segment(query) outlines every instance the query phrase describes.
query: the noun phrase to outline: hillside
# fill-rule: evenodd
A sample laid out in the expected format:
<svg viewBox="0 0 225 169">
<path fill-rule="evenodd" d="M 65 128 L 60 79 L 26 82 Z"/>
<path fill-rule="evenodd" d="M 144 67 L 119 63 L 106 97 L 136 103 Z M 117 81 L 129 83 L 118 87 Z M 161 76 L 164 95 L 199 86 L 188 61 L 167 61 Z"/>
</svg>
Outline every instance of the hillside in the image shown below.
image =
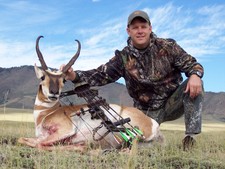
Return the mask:
<svg viewBox="0 0 225 169">
<path fill-rule="evenodd" d="M 17 108 L 32 109 L 34 102 L 36 94 L 38 88 L 39 80 L 36 78 L 33 66 L 22 66 L 20 67 L 4 68 L 0 68 L 0 106 L 2 107 L 4 106 L 13 108 Z M 203 106 L 203 113 L 207 119 L 207 117 L 214 118 L 221 121 L 225 121 L 225 92 L 216 93 L 210 92 L 205 92 L 205 98 Z M 126 87 L 122 84 L 117 83 L 113 83 L 99 88 L 99 95 L 106 99 L 110 103 L 115 103 L 123 105 L 127 105 L 132 106 L 132 100 L 129 96 L 127 92 Z M 73 97 L 63 99 L 62 102 L 66 104 L 70 102 L 74 104 L 78 104 L 83 102 L 82 98 L 78 98 L 75 96 L 71 96 Z M 65 86 L 65 90 L 69 90 L 73 89 L 73 84 L 70 82 L 66 82 Z"/>
</svg>

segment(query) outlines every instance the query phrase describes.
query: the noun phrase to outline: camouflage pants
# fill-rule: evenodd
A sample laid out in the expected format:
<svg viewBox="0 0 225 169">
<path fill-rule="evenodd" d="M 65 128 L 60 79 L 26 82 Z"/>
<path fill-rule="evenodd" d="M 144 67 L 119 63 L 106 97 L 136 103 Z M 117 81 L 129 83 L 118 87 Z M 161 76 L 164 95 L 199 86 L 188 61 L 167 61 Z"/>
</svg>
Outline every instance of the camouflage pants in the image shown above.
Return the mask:
<svg viewBox="0 0 225 169">
<path fill-rule="evenodd" d="M 184 114 L 184 118 L 186 130 L 185 134 L 197 134 L 201 132 L 201 126 L 202 120 L 201 116 L 203 100 L 204 90 L 202 90 L 203 92 L 194 99 L 190 98 L 188 93 L 184 93 L 187 83 L 188 79 L 182 83 L 174 93 L 170 97 L 167 101 L 164 107 L 160 109 L 154 111 L 150 110 L 142 110 L 144 113 L 154 119 L 160 124 L 166 121 L 171 121 L 180 118 Z"/>
</svg>

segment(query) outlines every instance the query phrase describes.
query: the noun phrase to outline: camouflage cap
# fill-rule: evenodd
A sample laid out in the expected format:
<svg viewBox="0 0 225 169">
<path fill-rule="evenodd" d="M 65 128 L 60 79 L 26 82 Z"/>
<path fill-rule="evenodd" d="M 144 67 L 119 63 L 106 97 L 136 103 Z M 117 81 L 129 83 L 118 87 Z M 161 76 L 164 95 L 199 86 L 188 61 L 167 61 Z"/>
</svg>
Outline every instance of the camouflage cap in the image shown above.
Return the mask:
<svg viewBox="0 0 225 169">
<path fill-rule="evenodd" d="M 136 17 L 140 17 L 144 19 L 145 21 L 146 19 L 146 23 L 147 21 L 150 25 L 150 20 L 148 14 L 147 13 L 143 11 L 138 10 L 133 12 L 129 15 L 128 20 L 127 26 L 128 25 L 130 25 L 134 18 L 135 20 Z"/>
</svg>

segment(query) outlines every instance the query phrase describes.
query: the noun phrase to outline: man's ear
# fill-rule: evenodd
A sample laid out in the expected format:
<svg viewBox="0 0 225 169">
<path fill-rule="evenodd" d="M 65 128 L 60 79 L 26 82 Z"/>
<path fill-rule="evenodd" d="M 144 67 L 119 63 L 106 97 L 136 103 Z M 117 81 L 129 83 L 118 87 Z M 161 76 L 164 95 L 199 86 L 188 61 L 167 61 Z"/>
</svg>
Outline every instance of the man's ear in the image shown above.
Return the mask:
<svg viewBox="0 0 225 169">
<path fill-rule="evenodd" d="M 126 29 L 128 35 L 130 36 L 130 30 L 128 26 Z"/>
<path fill-rule="evenodd" d="M 152 25 L 150 25 L 150 28 L 149 28 L 152 33 Z"/>
</svg>

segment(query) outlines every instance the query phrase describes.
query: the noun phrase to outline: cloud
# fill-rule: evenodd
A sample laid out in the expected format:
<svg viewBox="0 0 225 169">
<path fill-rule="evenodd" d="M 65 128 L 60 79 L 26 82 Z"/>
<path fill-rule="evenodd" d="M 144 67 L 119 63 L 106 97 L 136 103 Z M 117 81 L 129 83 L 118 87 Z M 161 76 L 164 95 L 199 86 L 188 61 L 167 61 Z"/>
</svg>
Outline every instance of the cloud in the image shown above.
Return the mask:
<svg viewBox="0 0 225 169">
<path fill-rule="evenodd" d="M 46 43 L 41 44 L 41 49 L 48 65 L 57 69 L 63 63 L 67 63 L 74 54 L 76 47 L 73 42 L 66 42 L 64 37 L 69 36 L 80 37 L 82 45 L 81 55 L 74 66 L 79 69 L 95 68 L 101 64 L 105 63 L 113 56 L 116 49 L 122 49 L 126 44 L 127 37 L 126 26 L 127 12 L 119 13 L 118 16 L 112 18 L 111 16 L 105 17 L 105 22 L 95 24 L 96 18 L 92 17 L 92 24 L 81 25 L 80 22 L 75 24 L 71 20 L 66 22 L 63 17 L 67 16 L 65 10 L 56 5 L 53 6 L 29 1 L 11 1 L 6 3 L 0 2 L 1 9 L 0 14 L 2 17 L 0 21 L 0 59 L 1 57 L 0 67 L 7 67 L 34 64 L 34 61 L 39 64 L 34 48 L 34 35 L 44 33 L 52 36 L 44 42 Z M 167 4 L 152 8 L 142 8 L 149 14 L 153 26 L 153 30 L 159 37 L 166 38 L 173 38 L 189 53 L 203 60 L 207 57 L 220 53 L 224 53 L 225 43 L 225 21 L 224 17 L 225 5 L 204 6 L 200 8 L 187 8 L 183 6 L 174 5 L 172 2 Z M 16 62 L 11 62 L 8 60 L 16 58 Z M 75 31 L 71 31 L 76 26 Z M 90 20 L 89 17 L 84 20 Z M 92 2 L 97 2 L 93 0 Z"/>
<path fill-rule="evenodd" d="M 127 37 L 125 30 L 125 22 L 123 26 L 120 21 L 119 22 L 120 18 L 109 22 L 108 21 L 104 22 L 97 27 L 79 30 L 79 33 L 83 35 L 82 39 L 84 39 L 82 46 L 81 55 L 76 64 L 77 65 L 81 66 L 79 67 L 86 70 L 90 68 L 96 68 L 100 65 L 107 62 L 108 60 L 114 56 L 114 52 L 116 49 L 120 49 L 120 50 L 126 45 L 126 41 Z"/>
<path fill-rule="evenodd" d="M 94 30 L 91 32 L 91 36 L 86 40 L 87 45 L 92 46 L 94 46 L 98 44 L 108 44 L 112 42 L 108 41 L 110 42 L 106 42 L 111 39 L 113 39 L 113 37 L 118 36 L 120 34 L 123 27 L 122 26 L 120 23 L 112 23 L 112 25 L 105 26 L 101 25 L 98 29 Z"/>
<path fill-rule="evenodd" d="M 15 36 L 22 33 L 27 32 L 34 32 L 37 28 L 35 27 L 37 27 L 44 24 L 49 25 L 51 24 L 59 18 L 61 17 L 61 13 L 57 9 L 52 7 L 48 5 L 41 5 L 41 4 L 29 1 L 5 1 L 1 2 L 0 3 L 0 15 L 2 16 L 0 22 L 1 27 L 0 28 L 0 32 L 2 37 L 5 37 L 4 32 L 10 33 Z"/>
<path fill-rule="evenodd" d="M 204 6 L 198 9 L 189 9 L 182 6 L 176 6 L 171 3 L 165 5 L 157 8 L 152 9 L 148 8 L 144 9 L 145 11 L 149 13 L 153 27 L 153 31 L 160 37 L 167 38 L 174 38 L 185 50 L 198 58 L 202 58 L 207 55 L 211 55 L 219 53 L 224 53 L 224 43 L 225 35 L 224 31 L 225 27 L 225 12 L 224 14 L 225 7 L 224 5 Z"/>
<path fill-rule="evenodd" d="M 31 43 L 19 42 L 9 42 L 3 41 L 5 42 L 0 42 L 0 54 L 1 58 L 0 67 L 12 67 L 20 65 L 26 65 L 29 63 L 33 63 L 34 57 L 33 46 Z"/>
</svg>

